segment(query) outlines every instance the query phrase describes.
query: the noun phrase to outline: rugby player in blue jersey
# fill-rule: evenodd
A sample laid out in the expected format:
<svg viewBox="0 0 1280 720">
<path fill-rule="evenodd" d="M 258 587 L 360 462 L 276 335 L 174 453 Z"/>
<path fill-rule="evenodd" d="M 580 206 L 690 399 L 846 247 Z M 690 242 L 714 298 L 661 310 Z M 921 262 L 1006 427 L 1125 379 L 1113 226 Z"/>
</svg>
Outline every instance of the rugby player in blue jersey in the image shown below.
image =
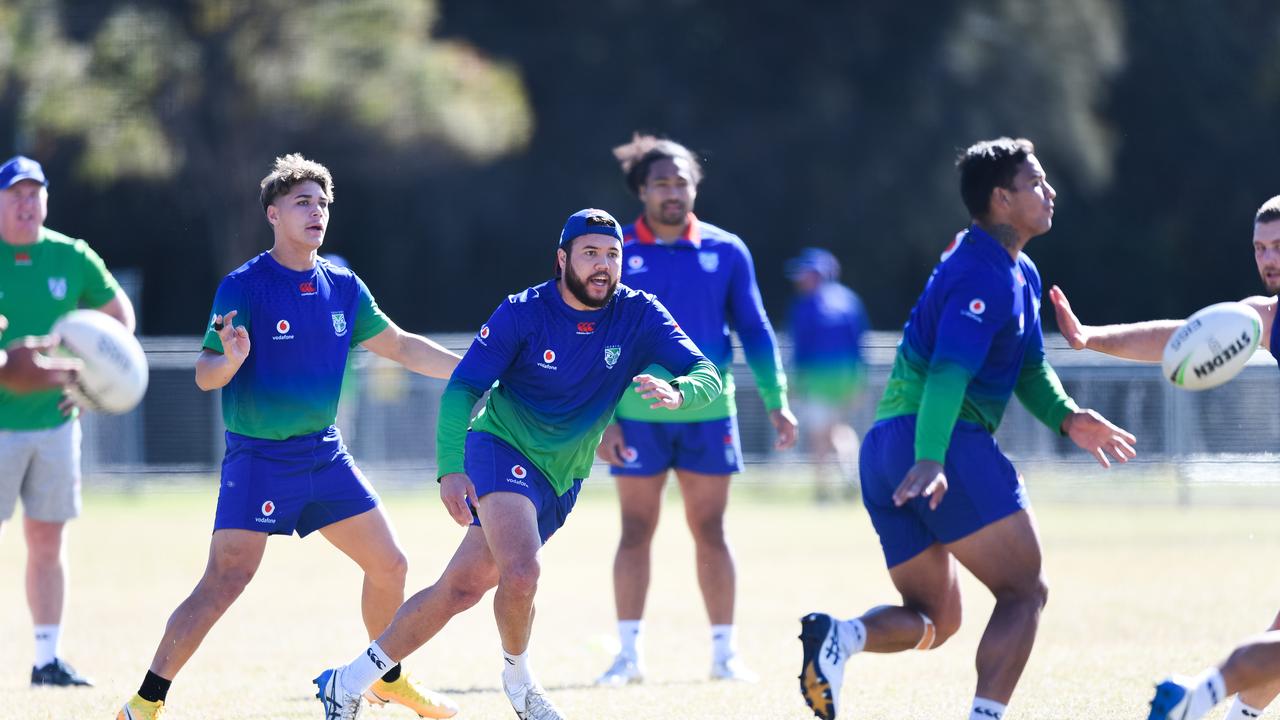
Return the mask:
<svg viewBox="0 0 1280 720">
<path fill-rule="evenodd" d="M 776 448 L 785 449 L 796 443 L 797 423 L 787 404 L 786 383 L 773 330 L 762 304 L 751 255 L 740 238 L 695 216 L 692 212 L 703 170 L 692 152 L 674 141 L 636 134 L 632 142 L 614 149 L 628 184 L 643 204 L 642 215 L 626 230 L 624 280 L 628 285 L 654 294 L 668 308 L 681 327 L 718 368 L 725 380 L 725 391 L 717 401 L 703 408 L 658 413 L 634 397 L 625 397 L 617 409 L 617 422 L 607 429 L 598 455 L 612 466 L 618 488 L 622 527 L 613 573 L 621 652 L 596 683 L 613 686 L 642 681 L 644 672 L 641 637 L 642 619 L 650 577 L 651 542 L 656 530 L 669 469 L 674 469 L 683 496 L 685 514 L 694 542 L 698 580 L 712 631 L 711 678 L 752 681 L 756 678 L 737 654 L 734 620 L 736 571 L 723 526 L 731 476 L 743 468 L 733 392 L 731 328 L 736 331 L 777 437 Z M 660 367 L 650 371 L 663 377 Z"/>
<path fill-rule="evenodd" d="M 227 445 L 207 567 L 196 587 L 172 614 L 139 692 L 120 710 L 116 720 L 151 720 L 162 714 L 169 685 L 215 623 L 242 592 L 259 567 L 269 535 L 318 532 L 363 569 L 362 618 L 371 639 L 384 630 L 403 601 L 407 562 L 373 488 L 355 465 L 334 423 L 347 356 L 356 344 L 428 377 L 448 378 L 460 358 L 426 338 L 403 331 L 382 313 L 365 284 L 353 273 L 317 258 L 329 221 L 334 181 L 325 166 L 293 154 L 279 158 L 260 185 L 260 200 L 274 236 L 273 247 L 229 274 L 218 287 L 209 327 L 196 366 L 196 384 L 205 391 L 221 388 Z M 445 718 L 457 713 L 451 701 L 420 686 L 396 665 L 389 665 L 369 689 L 371 702 L 402 704 L 424 717 Z"/>
<path fill-rule="evenodd" d="M 977 682 L 970 720 L 1000 720 L 1033 647 L 1040 614 L 1047 598 L 1039 538 L 1021 476 L 992 438 L 1011 396 L 1015 394 L 1032 415 L 1094 456 L 1103 467 L 1134 457 L 1134 437 L 1091 410 L 1081 409 L 1067 396 L 1044 354 L 1040 320 L 1041 283 L 1037 268 L 1022 250 L 1031 239 L 1050 231 L 1055 194 L 1029 140 L 1002 138 L 973 144 L 959 157 L 960 191 L 973 224 L 953 242 L 935 268 L 906 325 L 888 384 L 859 456 L 864 503 L 879 536 L 891 580 L 901 595 L 899 604 L 874 608 L 848 621 L 815 612 L 802 618 L 803 663 L 800 678 L 801 694 L 820 719 L 835 719 L 845 665 L 850 656 L 861 651 L 884 653 L 936 648 L 960 628 L 961 602 L 957 563 L 965 567 L 994 594 L 996 602 L 976 654 Z"/>
<path fill-rule="evenodd" d="M 476 604 L 495 585 L 494 610 L 503 650 L 502 685 L 520 720 L 562 720 L 562 716 L 530 669 L 528 653 L 542 544 L 564 523 L 591 468 L 594 452 L 621 396 L 632 386 L 647 407 L 669 411 L 707 406 L 721 394 L 721 376 L 653 296 L 619 284 L 623 237 L 620 225 L 604 210 L 587 209 L 570 216 L 562 231 L 557 252 L 557 277 L 507 298 L 482 327 L 452 377 L 443 397 L 436 434 L 442 500 L 456 521 L 469 529 L 439 581 L 407 600 L 388 629 L 348 665 L 324 671 L 316 680 L 327 719 L 354 718 L 361 708 L 361 694 L 380 673 L 430 640 L 453 616 Z M 670 381 L 643 372 L 654 363 L 664 369 Z M 485 405 L 472 421 L 470 411 L 491 386 Z"/>
<path fill-rule="evenodd" d="M 1280 692 L 1280 615 L 1276 616 L 1267 632 L 1250 639 L 1235 648 L 1225 661 L 1194 676 L 1174 675 L 1158 684 L 1148 720 L 1197 720 L 1228 696 L 1237 695 L 1223 720 L 1245 720 L 1258 717 Z M 1064 292 L 1055 285 L 1050 291 L 1060 331 L 1074 349 L 1088 349 L 1127 359 L 1159 363 L 1169 338 L 1183 324 L 1182 320 L 1158 320 L 1106 326 L 1087 326 L 1078 321 Z M 1257 270 L 1268 295 L 1248 297 L 1241 301 L 1258 312 L 1262 320 L 1261 345 L 1276 355 L 1280 346 L 1280 323 L 1275 322 L 1280 286 L 1280 195 L 1269 199 L 1255 213 L 1253 228 L 1253 246 Z"/>
</svg>

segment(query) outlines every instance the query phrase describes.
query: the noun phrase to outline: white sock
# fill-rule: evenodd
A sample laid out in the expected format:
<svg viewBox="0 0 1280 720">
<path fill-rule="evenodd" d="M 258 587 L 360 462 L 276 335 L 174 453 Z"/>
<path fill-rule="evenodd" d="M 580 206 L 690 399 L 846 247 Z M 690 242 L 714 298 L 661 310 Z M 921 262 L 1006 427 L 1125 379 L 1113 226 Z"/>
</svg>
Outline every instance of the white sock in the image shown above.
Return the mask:
<svg viewBox="0 0 1280 720">
<path fill-rule="evenodd" d="M 842 652 L 847 656 L 858 653 L 865 647 L 867 632 L 864 624 L 858 617 L 843 621 L 836 621 L 838 625 L 838 636 Z"/>
<path fill-rule="evenodd" d="M 713 654 L 716 662 L 723 661 L 737 654 L 736 633 L 734 625 L 730 624 L 711 625 L 711 636 L 713 647 Z"/>
<path fill-rule="evenodd" d="M 357 695 L 362 694 L 377 680 L 396 664 L 380 647 L 376 641 L 342 669 L 341 684 L 346 692 Z"/>
<path fill-rule="evenodd" d="M 1216 667 L 1208 670 L 1195 678 L 1195 684 L 1188 702 L 1188 717 L 1194 717 L 1199 718 L 1220 702 L 1225 699 L 1225 686 L 1221 673 Z"/>
<path fill-rule="evenodd" d="M 34 625 L 35 654 L 34 665 L 38 667 L 42 667 L 52 662 L 59 656 L 60 648 L 60 624 L 52 625 Z"/>
<path fill-rule="evenodd" d="M 504 661 L 503 678 L 507 686 L 516 687 L 521 685 L 536 684 L 534 677 L 529 664 L 529 650 L 517 655 L 509 653 L 503 649 L 503 655 Z"/>
<path fill-rule="evenodd" d="M 972 706 L 969 720 L 1002 720 L 1007 707 L 1006 705 L 985 698 L 975 697 Z"/>
<path fill-rule="evenodd" d="M 1224 720 L 1252 720 L 1260 717 L 1262 713 L 1262 709 L 1252 707 L 1242 702 L 1238 695 L 1236 696 L 1232 705 L 1224 717 Z"/>
<path fill-rule="evenodd" d="M 643 620 L 619 620 L 617 624 L 621 648 L 619 653 L 637 663 L 640 661 L 640 644 L 643 628 Z"/>
</svg>

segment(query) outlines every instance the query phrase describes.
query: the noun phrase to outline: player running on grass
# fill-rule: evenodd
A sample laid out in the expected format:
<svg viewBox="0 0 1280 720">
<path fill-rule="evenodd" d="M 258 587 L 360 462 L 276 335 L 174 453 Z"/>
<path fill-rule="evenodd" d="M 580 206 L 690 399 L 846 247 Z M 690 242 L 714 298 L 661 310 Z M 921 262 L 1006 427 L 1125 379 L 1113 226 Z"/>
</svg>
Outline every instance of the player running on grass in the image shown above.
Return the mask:
<svg viewBox="0 0 1280 720">
<path fill-rule="evenodd" d="M 1280 618 L 1278 614 L 1268 631 L 1239 645 L 1221 665 L 1209 668 L 1196 677 L 1173 676 L 1158 685 L 1151 705 L 1150 720 L 1197 720 L 1229 695 L 1238 694 L 1224 718 L 1234 720 L 1260 717 L 1263 709 L 1280 693 Z M 1088 349 L 1123 358 L 1159 363 L 1168 338 L 1183 324 L 1178 320 L 1159 320 L 1107 326 L 1086 326 L 1079 322 L 1062 290 L 1055 286 L 1050 291 L 1060 330 L 1074 349 Z M 1265 202 L 1256 212 L 1253 230 L 1253 245 L 1258 272 L 1269 296 L 1252 296 L 1241 301 L 1258 312 L 1263 322 L 1261 345 L 1269 349 L 1280 347 L 1280 338 L 1275 337 L 1278 325 L 1274 322 L 1280 285 L 1280 195 Z"/>
<path fill-rule="evenodd" d="M 619 285 L 623 237 L 620 225 L 605 211 L 589 209 L 571 215 L 563 229 L 557 253 L 557 277 L 508 298 L 482 327 L 450 381 L 442 400 L 437 430 L 441 499 L 458 524 L 470 527 L 440 579 L 408 600 L 387 630 L 349 665 L 324 671 L 316 680 L 327 719 L 357 717 L 363 691 L 383 670 L 429 641 L 453 616 L 476 604 L 495 585 L 494 609 L 503 652 L 502 685 L 520 720 L 559 720 L 563 717 L 531 670 L 528 653 L 542 544 L 565 522 L 592 463 L 593 454 L 621 396 L 630 386 L 654 408 L 704 407 L 721 394 L 720 375 L 653 296 Z M 673 375 L 671 382 L 640 372 L 655 362 Z M 485 407 L 471 420 L 472 407 L 492 385 Z"/>
<path fill-rule="evenodd" d="M 800 678 L 803 697 L 819 718 L 835 719 L 845 665 L 850 655 L 863 651 L 885 653 L 937 647 L 958 630 L 962 615 L 957 560 L 991 591 L 997 601 L 977 651 L 977 683 L 970 720 L 1000 720 L 1029 656 L 1048 591 L 1042 569 L 1040 543 L 1022 478 L 991 437 L 1013 393 L 1042 422 L 1073 440 L 1108 468 L 1108 454 L 1122 462 L 1134 456 L 1134 437 L 1091 410 L 1081 410 L 1066 394 L 1044 355 L 1039 313 L 1041 284 L 1037 268 L 1021 249 L 1051 228 L 1055 194 L 1028 140 L 1003 138 L 971 145 L 958 159 L 961 195 L 974 223 L 946 251 L 910 315 L 877 416 L 861 447 L 860 466 L 864 503 L 879 536 L 891 579 L 903 598 L 899 605 L 875 607 L 861 616 L 841 621 L 817 612 L 802 618 L 803 665 Z"/>
<path fill-rule="evenodd" d="M 370 638 L 384 631 L 403 600 L 407 563 L 375 492 L 348 453 L 334 421 L 347 356 L 357 344 L 425 376 L 448 378 L 459 358 L 424 337 L 404 332 L 385 316 L 357 275 L 316 258 L 329 222 L 334 183 L 327 168 L 294 153 L 278 159 L 260 186 L 260 199 L 274 235 L 274 246 L 229 274 L 218 287 L 210 323 L 196 367 L 196 385 L 205 390 L 221 389 L 227 444 L 207 568 L 196 587 L 172 614 L 139 692 L 118 712 L 117 720 L 151 720 L 161 714 L 170 684 L 212 627 L 244 589 L 259 567 L 269 535 L 318 532 L 363 569 L 362 617 Z M 400 703 L 424 717 L 445 718 L 457 713 L 451 701 L 419 686 L 396 664 L 387 666 L 368 690 L 371 701 Z"/>
</svg>

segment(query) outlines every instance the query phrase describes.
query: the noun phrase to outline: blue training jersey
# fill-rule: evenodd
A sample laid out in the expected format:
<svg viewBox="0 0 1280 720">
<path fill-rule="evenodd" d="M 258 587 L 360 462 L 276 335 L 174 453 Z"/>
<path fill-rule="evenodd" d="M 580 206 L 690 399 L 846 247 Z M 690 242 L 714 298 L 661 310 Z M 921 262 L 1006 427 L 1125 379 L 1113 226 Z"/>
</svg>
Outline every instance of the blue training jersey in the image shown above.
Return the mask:
<svg viewBox="0 0 1280 720">
<path fill-rule="evenodd" d="M 363 282 L 349 269 L 338 267 L 319 257 L 311 270 L 295 271 L 284 267 L 265 251 L 226 276 L 217 290 L 203 348 L 222 354 L 222 341 L 212 326 L 212 316 L 238 311 L 231 323 L 247 328 L 251 346 L 248 357 L 228 384 L 222 388 L 222 413 L 227 430 L 250 437 L 277 440 L 320 431 L 334 423 L 349 349 L 383 331 L 390 324 Z"/>
<path fill-rule="evenodd" d="M 862 338 L 869 326 L 861 299 L 851 289 L 837 282 L 824 282 L 813 292 L 796 298 L 790 309 L 790 324 L 795 366 L 800 369 L 824 369 L 830 365 L 849 364 L 859 365 L 863 362 Z"/>
<path fill-rule="evenodd" d="M 720 400 L 703 409 L 660 413 L 648 409 L 647 404 L 628 397 L 619 405 L 618 416 L 632 420 L 686 422 L 726 418 L 736 412 L 733 400 L 731 327 L 737 333 L 767 410 L 786 407 L 786 384 L 774 331 L 765 312 L 750 251 L 738 236 L 690 215 L 686 235 L 670 243 L 660 243 L 642 217 L 624 229 L 623 281 L 629 286 L 655 295 L 709 360 L 720 369 L 725 388 Z"/>
</svg>

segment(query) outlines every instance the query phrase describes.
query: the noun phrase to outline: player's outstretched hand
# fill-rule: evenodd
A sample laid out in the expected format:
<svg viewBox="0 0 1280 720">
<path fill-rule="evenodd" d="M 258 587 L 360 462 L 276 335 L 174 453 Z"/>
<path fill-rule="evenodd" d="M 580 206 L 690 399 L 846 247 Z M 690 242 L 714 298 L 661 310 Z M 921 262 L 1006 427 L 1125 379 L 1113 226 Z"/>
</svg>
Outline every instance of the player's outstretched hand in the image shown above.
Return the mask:
<svg viewBox="0 0 1280 720">
<path fill-rule="evenodd" d="M 601 441 L 596 450 L 596 456 L 601 460 L 613 466 L 620 467 L 625 466 L 625 459 L 623 455 L 626 447 L 624 435 L 620 426 L 615 422 L 609 424 L 605 429 Z"/>
<path fill-rule="evenodd" d="M 1063 429 L 1076 445 L 1092 454 L 1104 468 L 1109 468 L 1111 464 L 1109 456 L 1122 463 L 1136 456 L 1136 439 L 1134 435 L 1112 423 L 1092 409 L 1082 409 L 1071 414 L 1063 422 Z"/>
<path fill-rule="evenodd" d="M 942 464 L 929 460 L 919 460 L 911 468 L 894 493 L 893 498 L 895 506 L 901 506 L 911 499 L 920 496 L 930 498 L 929 508 L 934 511 L 940 504 L 948 489 L 948 483 Z"/>
<path fill-rule="evenodd" d="M 461 526 L 465 527 L 470 525 L 473 519 L 471 510 L 467 503 L 469 497 L 473 503 L 477 501 L 476 491 L 472 482 L 465 473 L 449 473 L 440 478 L 440 494 L 443 503 L 453 519 Z"/>
<path fill-rule="evenodd" d="M 1073 349 L 1080 350 L 1085 348 L 1089 339 L 1088 327 L 1082 324 L 1074 313 L 1066 296 L 1059 286 L 1053 285 L 1050 289 L 1049 295 L 1054 306 L 1057 325 L 1060 332 Z"/>
<path fill-rule="evenodd" d="M 213 321 L 213 327 L 218 334 L 223 346 L 224 355 L 237 366 L 244 362 L 250 350 L 250 341 L 247 331 L 243 325 L 237 327 L 233 323 L 233 319 L 237 314 L 238 310 L 232 310 L 224 316 L 215 314 Z"/>
<path fill-rule="evenodd" d="M 6 361 L 0 367 L 0 384 L 14 392 L 24 393 L 65 387 L 73 382 L 82 364 L 79 359 L 67 357 L 51 357 L 44 354 L 58 345 L 58 338 L 51 336 L 22 338 L 9 345 L 5 350 Z"/>
<path fill-rule="evenodd" d="M 671 386 L 669 382 L 648 374 L 641 374 L 632 378 L 637 384 L 635 391 L 640 393 L 643 398 L 655 401 L 650 405 L 650 409 L 665 408 L 674 410 L 679 408 L 683 403 L 683 396 L 682 392 Z"/>
<path fill-rule="evenodd" d="M 791 448 L 796 444 L 798 436 L 798 422 L 795 416 L 789 409 L 781 408 L 781 409 L 769 411 L 769 418 L 776 431 L 777 437 L 775 443 L 775 450 L 785 450 Z"/>
</svg>

